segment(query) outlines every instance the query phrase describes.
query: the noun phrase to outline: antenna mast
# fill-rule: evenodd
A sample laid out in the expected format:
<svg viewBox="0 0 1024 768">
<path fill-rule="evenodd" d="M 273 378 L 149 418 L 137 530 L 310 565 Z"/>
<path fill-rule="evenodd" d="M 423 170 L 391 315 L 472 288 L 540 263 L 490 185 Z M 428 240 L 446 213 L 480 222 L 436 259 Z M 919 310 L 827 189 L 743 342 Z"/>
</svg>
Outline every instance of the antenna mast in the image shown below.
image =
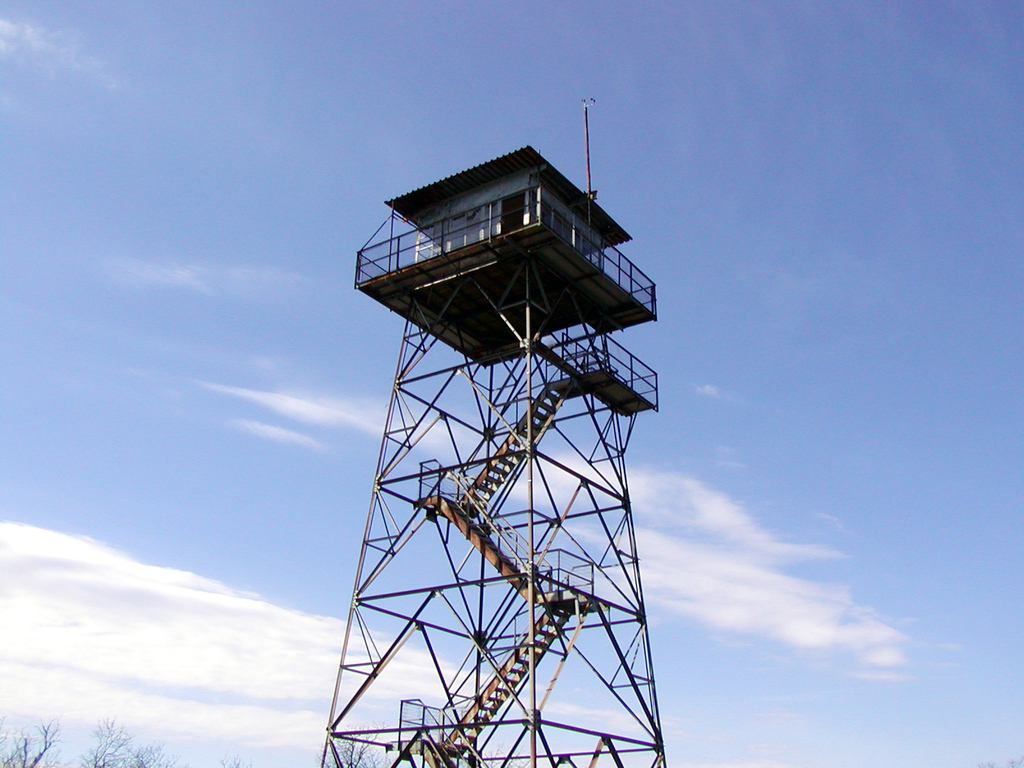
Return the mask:
<svg viewBox="0 0 1024 768">
<path fill-rule="evenodd" d="M 585 150 L 586 167 L 587 195 L 590 200 L 594 199 L 595 194 L 592 188 L 590 154 L 589 127 L 588 111 L 590 106 L 592 106 L 597 102 L 592 98 L 582 99 L 584 118 Z"/>
</svg>

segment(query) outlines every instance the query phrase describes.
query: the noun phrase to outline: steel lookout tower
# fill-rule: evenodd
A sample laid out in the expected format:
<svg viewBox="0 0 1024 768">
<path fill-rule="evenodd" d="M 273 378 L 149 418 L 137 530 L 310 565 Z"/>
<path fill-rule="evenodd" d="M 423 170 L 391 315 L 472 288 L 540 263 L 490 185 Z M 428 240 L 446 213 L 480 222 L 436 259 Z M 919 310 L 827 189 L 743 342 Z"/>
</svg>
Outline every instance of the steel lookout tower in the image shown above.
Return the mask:
<svg viewBox="0 0 1024 768">
<path fill-rule="evenodd" d="M 655 284 L 617 248 L 631 238 L 587 193 L 580 190 L 529 146 L 388 201 L 393 214 L 357 256 L 356 287 L 406 320 L 358 564 L 323 758 L 328 768 L 537 768 L 647 768 L 664 764 L 664 752 L 624 456 L 637 413 L 658 409 L 657 374 L 611 338 L 617 331 L 656 319 Z"/>
</svg>

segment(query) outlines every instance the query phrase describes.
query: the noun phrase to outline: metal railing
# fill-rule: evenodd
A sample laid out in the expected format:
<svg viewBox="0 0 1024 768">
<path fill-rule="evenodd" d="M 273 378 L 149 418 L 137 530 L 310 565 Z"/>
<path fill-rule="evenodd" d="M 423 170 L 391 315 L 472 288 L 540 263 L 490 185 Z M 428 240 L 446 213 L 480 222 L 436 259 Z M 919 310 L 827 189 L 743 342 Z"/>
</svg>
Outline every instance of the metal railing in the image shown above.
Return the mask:
<svg viewBox="0 0 1024 768">
<path fill-rule="evenodd" d="M 605 244 L 601 238 L 581 216 L 552 197 L 551 202 L 543 194 L 540 206 L 540 219 L 543 224 L 626 291 L 652 313 L 656 313 L 655 285 L 650 278 L 614 246 Z"/>
<path fill-rule="evenodd" d="M 458 504 L 461 509 L 488 528 L 493 541 L 503 555 L 508 558 L 519 571 L 527 573 L 530 560 L 530 543 L 515 526 L 502 515 L 492 515 L 486 503 L 482 504 L 475 499 L 474 478 L 453 468 L 444 468 L 435 460 L 420 462 L 419 492 L 422 500 L 436 495 Z M 481 460 L 476 465 L 482 472 L 487 460 Z"/>
<path fill-rule="evenodd" d="M 386 239 L 368 244 L 357 253 L 356 284 L 399 270 L 414 264 L 456 251 L 478 242 L 491 240 L 516 229 L 536 224 L 538 219 L 536 202 L 531 202 L 513 211 L 503 211 L 501 201 L 495 201 L 470 212 L 460 214 L 421 228 L 416 227 L 396 214 L 392 214 L 391 229 Z M 406 230 L 395 234 L 396 226 Z M 523 215 L 520 223 L 516 213 Z"/>
<path fill-rule="evenodd" d="M 614 378 L 657 409 L 658 403 L 658 390 L 657 373 L 627 350 L 604 334 L 594 334 L 573 339 L 567 331 L 557 335 L 549 347 L 553 351 L 582 377 L 592 373 L 603 372 Z"/>
<path fill-rule="evenodd" d="M 420 461 L 419 488 L 419 499 L 426 499 L 432 497 L 443 497 L 454 500 L 459 494 L 460 486 L 451 470 L 443 468 L 440 462 L 436 460 Z"/>
<path fill-rule="evenodd" d="M 399 724 L 402 731 L 434 730 L 451 726 L 458 722 L 458 716 L 453 708 L 443 708 L 427 706 L 420 699 L 400 700 L 400 709 Z"/>
<path fill-rule="evenodd" d="M 554 549 L 546 552 L 538 564 L 537 573 L 547 589 L 554 591 L 568 590 L 589 593 L 593 591 L 595 567 L 593 561 L 587 559 L 563 549 Z"/>
<path fill-rule="evenodd" d="M 436 707 L 425 705 L 420 699 L 400 700 L 398 750 L 404 750 L 407 746 L 412 754 L 422 754 L 425 742 L 438 746 L 444 742 L 444 731 L 458 724 L 458 713 L 451 707 Z"/>
<path fill-rule="evenodd" d="M 356 285 L 418 263 L 450 253 L 480 242 L 489 241 L 523 228 L 540 224 L 544 226 L 612 280 L 652 313 L 656 311 L 655 284 L 616 247 L 605 243 L 580 215 L 561 203 L 542 186 L 526 191 L 527 203 L 520 207 L 503 211 L 502 201 L 495 201 L 423 228 L 416 228 L 396 214 L 392 215 L 391 226 L 384 239 L 367 244 L 357 253 Z M 406 230 L 395 234 L 396 225 Z"/>
</svg>

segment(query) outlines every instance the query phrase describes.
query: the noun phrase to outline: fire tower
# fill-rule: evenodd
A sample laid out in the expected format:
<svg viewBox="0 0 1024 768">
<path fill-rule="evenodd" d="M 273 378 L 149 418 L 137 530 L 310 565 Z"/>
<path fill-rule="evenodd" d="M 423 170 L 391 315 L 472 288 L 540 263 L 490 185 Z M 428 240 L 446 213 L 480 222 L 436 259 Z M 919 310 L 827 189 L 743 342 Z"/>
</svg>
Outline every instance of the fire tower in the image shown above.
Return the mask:
<svg viewBox="0 0 1024 768">
<path fill-rule="evenodd" d="M 324 765 L 334 768 L 522 768 L 661 767 L 664 753 L 624 458 L 636 414 L 657 408 L 657 375 L 611 338 L 615 331 L 656 319 L 655 286 L 617 247 L 631 238 L 588 194 L 577 188 L 529 146 L 388 201 L 393 214 L 357 256 L 356 287 L 406 319 L 359 560 L 324 753 Z"/>
</svg>

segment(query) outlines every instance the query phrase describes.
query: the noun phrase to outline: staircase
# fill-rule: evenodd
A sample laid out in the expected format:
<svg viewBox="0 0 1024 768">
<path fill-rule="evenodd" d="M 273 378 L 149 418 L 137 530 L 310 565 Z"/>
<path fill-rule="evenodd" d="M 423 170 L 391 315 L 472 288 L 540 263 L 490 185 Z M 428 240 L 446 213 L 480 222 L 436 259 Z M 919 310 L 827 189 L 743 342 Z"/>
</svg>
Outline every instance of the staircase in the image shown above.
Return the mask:
<svg viewBox="0 0 1024 768">
<path fill-rule="evenodd" d="M 530 660 L 528 632 L 518 646 L 509 656 L 459 720 L 458 727 L 445 738 L 445 743 L 458 747 L 471 748 L 483 727 L 521 687 L 529 672 Z M 541 610 L 535 618 L 533 644 L 535 651 L 535 663 L 539 661 L 550 648 L 568 621 L 575 613 L 575 605 L 564 602 Z M 586 602 L 580 602 L 581 616 L 586 610 Z"/>
<path fill-rule="evenodd" d="M 527 444 L 528 426 L 535 447 L 551 424 L 557 411 L 571 393 L 571 379 L 562 379 L 548 385 L 492 457 L 488 458 L 480 474 L 453 499 L 438 494 L 419 500 L 429 515 L 440 515 L 450 521 L 491 564 L 528 600 L 524 570 L 516 561 L 514 555 L 519 555 L 519 560 L 525 560 L 528 544 L 519 532 L 500 519 L 489 514 L 489 505 L 492 498 L 513 476 L 527 454 L 521 447 Z"/>
<path fill-rule="evenodd" d="M 483 470 L 464 494 L 463 500 L 470 514 L 486 513 L 490 500 L 512 474 L 525 457 L 524 452 L 516 450 L 520 444 L 527 444 L 527 426 L 530 422 L 534 446 L 538 443 L 551 423 L 556 412 L 565 400 L 570 389 L 571 379 L 562 379 L 547 386 L 541 396 L 535 400 L 531 409 L 519 422 L 516 428 L 488 461 Z"/>
<path fill-rule="evenodd" d="M 485 558 L 507 580 L 527 599 L 526 577 L 517 564 L 502 551 L 492 537 L 493 527 L 485 522 L 475 520 L 457 503 L 441 497 L 431 497 L 422 502 L 429 514 L 439 514 L 449 520 Z"/>
<path fill-rule="evenodd" d="M 499 573 L 528 601 L 531 597 L 526 570 L 506 550 L 525 554 L 521 533 L 489 514 L 490 501 L 513 476 L 527 455 L 528 433 L 535 447 L 552 423 L 555 415 L 566 399 L 574 393 L 571 379 L 562 379 L 548 385 L 495 453 L 488 459 L 479 475 L 452 500 L 438 494 L 419 501 L 429 515 L 439 515 L 450 521 Z M 435 768 L 453 768 L 465 751 L 472 748 L 481 730 L 521 688 L 529 673 L 531 645 L 534 649 L 535 663 L 540 661 L 578 609 L 581 617 L 590 608 L 586 600 L 551 601 L 539 590 L 532 596 L 535 607 L 533 637 L 528 631 L 522 635 L 518 645 L 498 668 L 495 674 L 462 715 L 455 727 L 427 751 Z"/>
</svg>

